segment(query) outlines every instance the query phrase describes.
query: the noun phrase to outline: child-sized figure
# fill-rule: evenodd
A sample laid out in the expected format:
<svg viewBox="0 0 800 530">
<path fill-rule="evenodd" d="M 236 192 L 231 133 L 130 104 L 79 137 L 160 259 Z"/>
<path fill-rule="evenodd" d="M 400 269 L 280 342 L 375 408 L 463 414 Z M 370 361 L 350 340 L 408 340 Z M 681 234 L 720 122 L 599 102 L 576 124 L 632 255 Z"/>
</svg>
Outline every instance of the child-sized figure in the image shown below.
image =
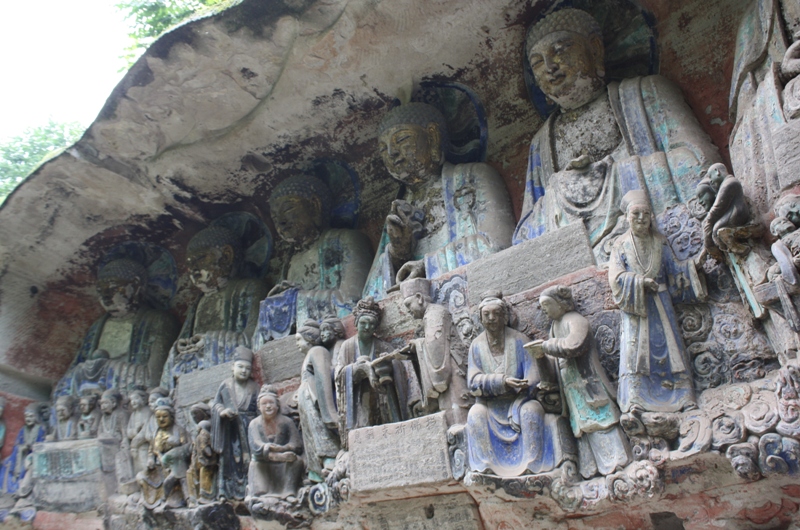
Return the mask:
<svg viewBox="0 0 800 530">
<path fill-rule="evenodd" d="M 191 457 L 191 463 L 187 473 L 187 480 L 190 499 L 190 505 L 198 503 L 203 504 L 214 502 L 216 495 L 215 480 L 218 467 L 218 455 L 213 451 L 211 435 L 211 421 L 202 419 L 198 424 Z"/>
</svg>

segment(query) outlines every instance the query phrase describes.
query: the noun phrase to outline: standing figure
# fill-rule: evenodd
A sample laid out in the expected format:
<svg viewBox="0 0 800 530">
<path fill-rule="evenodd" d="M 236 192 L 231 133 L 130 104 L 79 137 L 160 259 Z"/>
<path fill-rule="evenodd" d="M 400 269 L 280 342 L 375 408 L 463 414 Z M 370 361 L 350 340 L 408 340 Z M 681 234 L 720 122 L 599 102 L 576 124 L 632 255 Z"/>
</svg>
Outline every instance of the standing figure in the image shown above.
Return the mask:
<svg viewBox="0 0 800 530">
<path fill-rule="evenodd" d="M 623 412 L 676 412 L 697 406 L 692 379 L 691 368 L 673 306 L 673 300 L 680 303 L 689 303 L 704 299 L 706 295 L 704 278 L 698 273 L 699 264 L 692 260 L 681 262 L 676 259 L 666 239 L 653 229 L 650 202 L 643 191 L 627 192 L 622 203 L 631 228 L 615 242 L 609 266 L 609 282 L 614 299 L 621 309 L 620 367 L 618 401 Z"/>
<path fill-rule="evenodd" d="M 608 379 L 602 366 L 588 320 L 574 309 L 571 288 L 562 286 L 547 287 L 541 294 L 539 301 L 542 309 L 552 321 L 549 340 L 532 342 L 533 348 L 526 346 L 535 357 L 545 354 L 558 359 L 561 385 L 569 411 L 570 424 L 574 435 L 578 439 L 580 472 L 586 480 L 598 473 L 607 475 L 625 467 L 632 459 L 629 443 L 619 424 L 620 412 L 616 404 L 616 388 Z"/>
<path fill-rule="evenodd" d="M 294 252 L 289 262 L 285 278 L 271 290 L 268 297 L 261 302 L 258 327 L 253 340 L 253 349 L 260 348 L 267 340 L 286 337 L 295 323 L 299 326 L 307 319 L 319 320 L 326 314 L 333 313 L 340 318 L 349 315 L 361 295 L 369 270 L 373 254 L 368 238 L 358 230 L 330 228 L 330 223 L 333 193 L 320 179 L 307 175 L 297 175 L 284 180 L 275 187 L 269 199 L 270 213 L 278 235 L 286 242 L 294 246 Z"/>
<path fill-rule="evenodd" d="M 320 332 L 320 337 L 321 345 L 325 347 L 331 354 L 331 367 L 336 366 L 340 349 L 344 341 L 345 334 L 345 330 L 341 320 L 337 317 L 329 315 L 324 317 L 319 326 Z"/>
<path fill-rule="evenodd" d="M 189 439 L 184 429 L 175 423 L 175 411 L 169 399 L 159 397 L 154 415 L 158 429 L 150 441 L 146 469 L 137 475 L 137 481 L 142 491 L 141 503 L 148 509 L 153 509 L 165 504 L 169 507 L 174 508 L 183 506 L 186 496 L 186 472 L 188 464 L 187 460 Z"/>
<path fill-rule="evenodd" d="M 131 440 L 131 454 L 135 457 L 138 452 L 143 468 L 146 464 L 147 453 L 150 444 L 158 429 L 155 413 L 156 408 L 160 400 L 168 399 L 169 392 L 163 386 L 150 389 L 148 397 L 148 408 L 151 413 L 146 421 L 137 434 Z"/>
<path fill-rule="evenodd" d="M 142 390 L 138 389 L 133 391 L 129 394 L 129 398 L 131 411 L 126 430 L 126 435 L 123 441 L 122 450 L 128 452 L 132 463 L 132 470 L 134 475 L 143 470 L 146 464 L 147 444 L 141 444 L 137 447 L 133 448 L 133 441 L 142 431 L 149 422 L 152 416 L 152 410 L 147 406 L 147 394 Z"/>
<path fill-rule="evenodd" d="M 210 420 L 202 420 L 197 423 L 197 429 L 192 448 L 191 462 L 187 475 L 188 486 L 191 504 L 199 503 L 206 504 L 214 501 L 216 497 L 216 475 L 218 467 L 218 456 L 214 451 L 212 445 L 211 424 Z"/>
<path fill-rule="evenodd" d="M 628 190 L 647 190 L 655 213 L 660 215 L 670 206 L 691 200 L 703 169 L 720 160 L 719 154 L 676 87 L 666 79 L 657 75 L 631 78 L 606 84 L 604 37 L 597 21 L 588 13 L 578 9 L 566 8 L 550 13 L 528 30 L 526 54 L 537 85 L 558 107 L 531 140 L 522 212 L 513 239 L 515 245 L 572 223 L 583 222 L 599 264 L 608 261 L 608 243 L 623 232 L 619 209 L 620 199 Z"/>
<path fill-rule="evenodd" d="M 265 282 L 257 277 L 260 271 L 253 271 L 254 265 L 249 260 L 260 248 L 270 246 L 263 242 L 266 235 L 247 248 L 250 234 L 259 235 L 267 230 L 261 220 L 249 214 L 237 212 L 222 217 L 216 220 L 207 228 L 197 233 L 189 242 L 187 247 L 186 262 L 191 282 L 201 293 L 195 304 L 189 309 L 178 339 L 171 350 L 162 375 L 161 384 L 166 388 L 173 388 L 175 379 L 182 374 L 228 362 L 232 359 L 235 350 L 238 346 L 249 347 L 257 324 L 259 303 L 267 294 L 268 288 Z M 237 219 L 239 228 L 236 232 L 232 227 Z"/>
<path fill-rule="evenodd" d="M 419 362 L 423 409 L 427 412 L 445 411 L 449 425 L 465 423 L 470 405 L 466 380 L 460 367 L 461 361 L 455 358 L 451 342 L 455 331 L 450 313 L 444 306 L 432 303 L 430 295 L 430 280 L 419 278 L 404 281 L 399 285 L 406 309 L 416 320 L 422 320 L 424 336 L 411 342 Z"/>
<path fill-rule="evenodd" d="M 331 362 L 331 351 L 320 345 L 321 335 L 320 325 L 313 321 L 307 321 L 296 333 L 298 348 L 306 355 L 301 370 L 301 382 L 296 394 L 307 464 L 310 471 L 317 475 L 312 477 L 318 481 L 323 480 L 334 466 L 336 457 L 340 449 L 338 429 L 338 416 L 334 394 L 333 373 Z"/>
<path fill-rule="evenodd" d="M 510 246 L 515 222 L 508 194 L 500 175 L 486 163 L 451 164 L 444 159 L 450 148 L 446 120 L 436 108 L 424 103 L 410 102 L 394 108 L 381 121 L 378 140 L 380 155 L 390 175 L 405 186 L 405 199 L 394 201 L 387 216 L 385 229 L 364 290 L 364 295 L 382 299 L 390 288 L 403 280 L 419 277 L 434 278 Z"/>
<path fill-rule="evenodd" d="M 574 457 L 576 450 L 565 445 L 571 440 L 564 416 L 546 413 L 541 403 L 536 399 L 539 389 L 551 390 L 554 383 L 554 369 L 550 360 L 545 358 L 535 359 L 522 347 L 529 341 L 526 336 L 508 326 L 510 308 L 500 295 L 487 295 L 479 304 L 480 319 L 485 329 L 470 345 L 467 384 L 476 401 L 468 413 L 466 432 L 470 469 L 479 472 L 491 472 L 502 477 L 514 477 L 529 473 L 541 473 L 553 470 L 570 456 Z"/>
<path fill-rule="evenodd" d="M 98 399 L 98 394 L 91 392 L 86 392 L 79 398 L 79 406 L 80 414 L 77 424 L 77 439 L 87 439 L 96 438 L 102 413 L 97 407 Z"/>
<path fill-rule="evenodd" d="M 56 426 L 52 433 L 47 436 L 47 441 L 58 441 L 73 440 L 77 438 L 77 422 L 75 418 L 75 399 L 70 395 L 65 395 L 57 398 L 55 406 L 56 420 Z"/>
<path fill-rule="evenodd" d="M 98 438 L 116 439 L 121 442 L 126 436 L 126 430 L 128 419 L 126 412 L 121 406 L 122 396 L 114 389 L 109 389 L 102 393 L 99 402 L 99 406 L 101 413 L 97 435 Z"/>
<path fill-rule="evenodd" d="M 357 334 L 343 342 L 335 369 L 336 387 L 340 424 L 339 428 L 343 447 L 347 448 L 347 433 L 353 429 L 402 421 L 413 418 L 413 409 L 421 403 L 421 393 L 418 380 L 410 361 L 398 359 L 396 355 L 386 354 L 388 346 L 374 336 L 381 318 L 381 309 L 371 296 L 359 301 L 354 312 Z"/>
<path fill-rule="evenodd" d="M 248 348 L 240 346 L 235 349 L 231 378 L 221 383 L 212 404 L 212 441 L 214 451 L 219 454 L 218 492 L 221 498 L 244 500 L 248 469 L 251 456 L 247 436 L 249 423 L 257 414 L 257 396 L 259 387 L 251 377 L 253 354 Z"/>
<path fill-rule="evenodd" d="M 33 444 L 45 441 L 46 430 L 39 416 L 37 403 L 31 403 L 26 408 L 24 414 L 24 424 L 17 435 L 13 449 L 10 455 L 5 459 L 0 467 L 0 494 L 15 494 L 18 490 L 27 472 L 26 460 L 32 449 Z"/>
<path fill-rule="evenodd" d="M 268 512 L 270 507 L 280 500 L 293 500 L 302 484 L 304 465 L 302 458 L 303 448 L 301 435 L 291 419 L 280 413 L 280 405 L 277 393 L 270 386 L 264 385 L 258 395 L 258 408 L 260 415 L 250 423 L 248 431 L 252 457 L 249 463 L 247 505 L 253 513 L 262 514 Z"/>
</svg>

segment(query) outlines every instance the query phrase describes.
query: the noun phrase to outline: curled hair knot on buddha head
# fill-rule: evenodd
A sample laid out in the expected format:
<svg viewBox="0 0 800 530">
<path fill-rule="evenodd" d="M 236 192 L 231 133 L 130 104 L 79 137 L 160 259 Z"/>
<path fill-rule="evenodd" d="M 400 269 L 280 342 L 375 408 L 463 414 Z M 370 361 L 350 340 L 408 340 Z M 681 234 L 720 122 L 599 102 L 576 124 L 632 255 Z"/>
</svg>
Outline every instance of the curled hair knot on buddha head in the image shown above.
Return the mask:
<svg viewBox="0 0 800 530">
<path fill-rule="evenodd" d="M 588 38 L 594 37 L 598 37 L 602 40 L 602 31 L 599 25 L 592 15 L 582 10 L 571 8 L 565 8 L 554 12 L 546 16 L 529 28 L 526 41 L 526 55 L 529 55 L 532 47 L 546 36 L 556 32 L 565 31 L 576 33 Z"/>
</svg>

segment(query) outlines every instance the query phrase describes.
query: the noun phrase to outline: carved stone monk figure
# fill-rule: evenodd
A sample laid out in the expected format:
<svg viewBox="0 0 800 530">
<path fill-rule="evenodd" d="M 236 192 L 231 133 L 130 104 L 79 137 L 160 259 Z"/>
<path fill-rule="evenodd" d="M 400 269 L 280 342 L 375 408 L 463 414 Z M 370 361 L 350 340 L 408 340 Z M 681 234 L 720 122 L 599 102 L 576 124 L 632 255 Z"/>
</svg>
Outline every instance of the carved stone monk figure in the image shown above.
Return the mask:
<svg viewBox="0 0 800 530">
<path fill-rule="evenodd" d="M 244 250 L 241 239 L 231 230 L 223 226 L 213 224 L 194 236 L 188 244 L 186 261 L 191 281 L 202 293 L 198 301 L 188 312 L 179 338 L 172 349 L 162 377 L 162 385 L 170 389 L 174 384 L 174 378 L 197 369 L 202 369 L 229 361 L 233 358 L 234 350 L 239 346 L 248 347 L 256 327 L 258 316 L 258 303 L 267 294 L 267 285 L 260 279 L 240 278 L 240 271 L 244 266 Z"/>
<path fill-rule="evenodd" d="M 5 459 L 0 467 L 0 494 L 12 494 L 18 491 L 24 478 L 29 470 L 25 463 L 27 456 L 31 453 L 33 444 L 45 441 L 46 429 L 39 416 L 36 403 L 31 403 L 26 408 L 24 414 L 24 424 L 17 434 L 11 454 Z"/>
<path fill-rule="evenodd" d="M 269 201 L 272 220 L 280 237 L 295 246 L 284 281 L 271 290 L 268 298 L 261 303 L 258 329 L 252 347 L 257 350 L 267 340 L 287 336 L 295 322 L 299 325 L 309 319 L 320 320 L 329 313 L 342 317 L 348 315 L 361 295 L 372 258 L 371 244 L 364 234 L 356 230 L 329 228 L 333 192 L 320 180 L 312 176 L 300 175 L 283 180 L 273 191 Z"/>
<path fill-rule="evenodd" d="M 451 315 L 444 306 L 433 303 L 430 294 L 430 280 L 418 278 L 404 281 L 400 286 L 405 308 L 416 320 L 422 320 L 424 337 L 412 341 L 419 363 L 423 402 L 425 412 L 446 411 L 448 424 L 465 424 L 470 404 L 466 382 L 460 359 L 454 357 L 451 341 L 454 337 L 454 329 Z"/>
<path fill-rule="evenodd" d="M 100 392 L 113 387 L 125 391 L 137 384 L 145 386 L 157 384 L 170 348 L 179 331 L 179 325 L 172 313 L 152 308 L 144 297 L 149 277 L 144 265 L 131 259 L 118 259 L 105 264 L 98 272 L 97 289 L 98 297 L 106 313 L 91 326 L 84 339 L 68 372 L 56 386 L 53 394 L 57 396 L 69 393 L 77 397 L 81 391 L 80 386 L 89 374 L 84 366 L 82 374 L 77 368 L 91 357 L 96 350 L 105 350 L 111 363 L 106 363 L 103 384 L 98 387 Z"/>
<path fill-rule="evenodd" d="M 648 192 L 655 213 L 660 215 L 667 207 L 692 198 L 703 169 L 720 160 L 717 151 L 701 128 L 676 87 L 660 76 L 637 77 L 606 85 L 603 40 L 599 25 L 587 12 L 569 8 L 550 14 L 530 28 L 527 41 L 527 54 L 536 82 L 543 92 L 559 106 L 532 139 L 522 213 L 514 235 L 515 244 L 574 222 L 584 222 L 598 262 L 607 262 L 609 246 L 601 243 L 622 233 L 619 208 L 620 198 L 629 190 L 642 189 Z"/>
<path fill-rule="evenodd" d="M 127 413 L 121 405 L 122 397 L 115 389 L 108 389 L 101 395 L 98 403 L 101 413 L 98 429 L 97 436 L 99 438 L 115 439 L 121 441 L 125 438 L 128 419 Z"/>
<path fill-rule="evenodd" d="M 77 422 L 74 416 L 75 410 L 75 399 L 70 395 L 65 395 L 57 398 L 55 403 L 56 423 L 55 428 L 51 434 L 47 436 L 47 441 L 58 441 L 73 440 L 77 438 Z"/>
<path fill-rule="evenodd" d="M 364 296 L 370 295 L 382 299 L 388 289 L 406 278 L 423 277 L 433 278 L 509 246 L 514 222 L 509 199 L 504 183 L 493 168 L 483 163 L 453 165 L 445 161 L 444 154 L 449 145 L 445 119 L 437 109 L 424 103 L 407 103 L 391 110 L 380 124 L 379 147 L 383 161 L 390 175 L 408 188 L 405 200 L 394 202 L 387 220 L 384 234 L 364 290 Z"/>
<path fill-rule="evenodd" d="M 231 378 L 221 383 L 212 404 L 212 440 L 214 452 L 219 453 L 218 491 L 222 498 L 244 500 L 248 469 L 251 456 L 248 441 L 248 425 L 257 414 L 257 396 L 259 388 L 251 376 L 253 352 L 240 345 L 235 352 Z"/>
<path fill-rule="evenodd" d="M 97 406 L 99 397 L 96 393 L 90 392 L 86 392 L 80 397 L 79 404 L 80 415 L 77 424 L 77 439 L 87 439 L 96 438 L 102 413 Z"/>
</svg>

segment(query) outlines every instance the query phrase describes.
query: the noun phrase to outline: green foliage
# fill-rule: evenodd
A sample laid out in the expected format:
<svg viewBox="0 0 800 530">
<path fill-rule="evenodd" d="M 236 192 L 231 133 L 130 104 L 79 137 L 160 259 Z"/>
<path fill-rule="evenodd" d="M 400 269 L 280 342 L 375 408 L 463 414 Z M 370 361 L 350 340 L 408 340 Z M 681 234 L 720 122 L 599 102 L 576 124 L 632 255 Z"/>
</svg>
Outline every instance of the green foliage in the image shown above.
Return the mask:
<svg viewBox="0 0 800 530">
<path fill-rule="evenodd" d="M 9 193 L 43 162 L 77 141 L 84 132 L 86 127 L 76 122 L 68 123 L 57 123 L 51 118 L 47 124 L 27 129 L 25 132 L 0 144 L 0 203 L 5 200 Z"/>
<path fill-rule="evenodd" d="M 122 57 L 127 61 L 127 67 L 131 66 L 144 50 L 163 33 L 193 15 L 223 2 L 225 0 L 124 0 L 115 6 L 124 13 L 131 26 L 130 36 L 132 41 Z"/>
</svg>

